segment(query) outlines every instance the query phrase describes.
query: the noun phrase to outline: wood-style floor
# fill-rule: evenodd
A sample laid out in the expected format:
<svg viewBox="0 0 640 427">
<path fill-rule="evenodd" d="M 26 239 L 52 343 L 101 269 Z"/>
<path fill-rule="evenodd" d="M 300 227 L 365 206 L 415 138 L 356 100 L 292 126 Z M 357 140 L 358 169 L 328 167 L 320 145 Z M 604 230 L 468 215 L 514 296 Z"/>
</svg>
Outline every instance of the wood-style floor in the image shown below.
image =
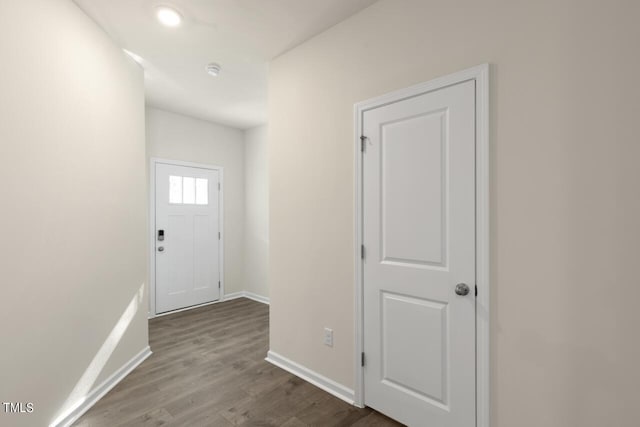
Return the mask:
<svg viewBox="0 0 640 427">
<path fill-rule="evenodd" d="M 305 381 L 263 360 L 268 350 L 268 305 L 242 298 L 153 319 L 149 322 L 149 339 L 153 354 L 104 397 L 73 425 L 81 427 L 96 426 L 259 426 L 356 426 L 360 427 L 395 426 L 399 424 L 368 408 L 359 409 L 340 400 Z"/>
</svg>

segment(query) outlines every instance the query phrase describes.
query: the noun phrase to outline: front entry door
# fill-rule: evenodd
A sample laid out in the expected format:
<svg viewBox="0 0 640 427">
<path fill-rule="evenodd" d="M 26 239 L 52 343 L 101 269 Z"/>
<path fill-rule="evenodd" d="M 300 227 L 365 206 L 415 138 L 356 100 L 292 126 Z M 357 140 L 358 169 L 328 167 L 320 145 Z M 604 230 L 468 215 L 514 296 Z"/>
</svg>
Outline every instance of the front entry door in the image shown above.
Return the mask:
<svg viewBox="0 0 640 427">
<path fill-rule="evenodd" d="M 364 111 L 362 132 L 366 139 L 363 154 L 363 188 L 364 298 L 365 404 L 411 426 L 440 427 L 470 427 L 475 426 L 475 229 L 475 82 L 472 80 Z"/>
<path fill-rule="evenodd" d="M 155 260 L 156 276 L 156 314 L 218 300 L 220 297 L 220 279 L 219 174 L 217 170 L 156 163 L 156 200 Z"/>
</svg>

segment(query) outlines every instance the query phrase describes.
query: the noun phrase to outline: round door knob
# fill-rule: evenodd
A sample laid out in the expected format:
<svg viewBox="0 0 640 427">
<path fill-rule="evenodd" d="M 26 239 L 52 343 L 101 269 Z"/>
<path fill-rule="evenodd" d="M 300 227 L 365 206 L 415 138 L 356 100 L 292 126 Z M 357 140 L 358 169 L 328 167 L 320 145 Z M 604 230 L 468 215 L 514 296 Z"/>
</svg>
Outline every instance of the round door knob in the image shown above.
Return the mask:
<svg viewBox="0 0 640 427">
<path fill-rule="evenodd" d="M 164 250 L 164 248 L 165 247 L 162 246 L 158 247 L 158 251 L 161 252 L 165 251 Z"/>
<path fill-rule="evenodd" d="M 458 295 L 464 296 L 468 294 L 469 294 L 470 290 L 469 286 L 464 283 L 460 283 L 456 285 L 455 289 L 455 293 Z"/>
</svg>

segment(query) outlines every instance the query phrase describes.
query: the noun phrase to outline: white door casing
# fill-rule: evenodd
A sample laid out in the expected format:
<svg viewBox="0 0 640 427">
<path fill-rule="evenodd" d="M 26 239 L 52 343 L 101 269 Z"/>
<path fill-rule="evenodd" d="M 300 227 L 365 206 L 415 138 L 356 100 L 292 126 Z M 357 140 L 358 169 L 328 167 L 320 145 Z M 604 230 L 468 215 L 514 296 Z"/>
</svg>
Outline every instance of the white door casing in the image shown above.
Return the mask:
<svg viewBox="0 0 640 427">
<path fill-rule="evenodd" d="M 211 302 L 221 298 L 221 257 L 220 170 L 155 162 L 155 225 L 153 232 L 155 292 L 155 313 L 157 314 Z M 163 240 L 159 235 L 161 229 L 164 234 Z"/>
<path fill-rule="evenodd" d="M 487 164 L 486 90 L 488 67 L 482 66 L 356 105 L 357 136 L 366 136 L 363 154 L 358 153 L 356 183 L 356 244 L 365 244 L 365 259 L 357 259 L 356 286 L 356 361 L 360 366 L 360 351 L 365 352 L 365 367 L 357 366 L 355 404 L 371 406 L 409 425 L 450 426 L 488 426 L 488 225 L 486 168 Z M 455 289 L 458 282 L 469 286 L 469 295 L 457 295 Z M 484 295 L 477 300 L 481 313 L 476 312 L 475 284 Z"/>
</svg>

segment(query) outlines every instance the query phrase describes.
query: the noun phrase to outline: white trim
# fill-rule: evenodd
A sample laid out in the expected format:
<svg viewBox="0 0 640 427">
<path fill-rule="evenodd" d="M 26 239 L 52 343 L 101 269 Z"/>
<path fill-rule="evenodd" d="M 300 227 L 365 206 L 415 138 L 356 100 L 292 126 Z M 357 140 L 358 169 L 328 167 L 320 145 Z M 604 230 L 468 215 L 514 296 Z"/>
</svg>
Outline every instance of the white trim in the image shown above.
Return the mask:
<svg viewBox="0 0 640 427">
<path fill-rule="evenodd" d="M 245 297 L 244 292 L 245 291 L 239 291 L 241 292 L 236 292 L 225 295 L 224 296 L 224 301 L 228 301 L 231 300 Z"/>
<path fill-rule="evenodd" d="M 354 405 L 354 392 L 353 390 L 326 377 L 270 350 L 265 360 L 289 372 L 314 385 L 340 399 L 350 404 Z"/>
<path fill-rule="evenodd" d="M 153 318 L 159 315 L 156 311 L 156 286 L 155 263 L 155 235 L 156 231 L 155 204 L 155 176 L 156 164 L 165 164 L 205 169 L 218 171 L 220 184 L 219 197 L 219 229 L 221 233 L 219 258 L 220 280 L 220 299 L 212 302 L 196 306 L 184 308 L 189 309 L 221 301 L 223 298 L 225 288 L 224 261 L 224 243 L 225 239 L 224 220 L 224 167 L 220 166 L 152 157 L 150 160 L 149 175 L 150 184 L 149 189 L 149 280 L 149 318 Z M 166 313 L 174 313 L 181 310 L 177 310 Z"/>
<path fill-rule="evenodd" d="M 271 300 L 267 297 L 263 296 L 247 291 L 241 291 L 225 295 L 224 298 L 225 301 L 231 300 L 239 298 L 245 298 L 249 299 L 265 304 L 269 305 Z"/>
<path fill-rule="evenodd" d="M 248 291 L 244 291 L 244 297 L 261 303 L 269 305 L 270 301 L 268 297 L 265 297 Z"/>
<path fill-rule="evenodd" d="M 71 425 L 90 409 L 94 404 L 104 396 L 137 367 L 149 357 L 152 353 L 149 346 L 148 346 L 115 372 L 98 386 L 88 393 L 86 397 L 77 403 L 73 405 L 71 409 L 67 411 L 50 424 L 50 427 L 66 427 Z"/>
<path fill-rule="evenodd" d="M 249 299 L 265 304 L 269 305 L 270 301 L 268 297 L 261 296 L 250 292 L 244 291 L 224 295 L 221 299 L 205 303 L 187 307 L 154 315 L 150 314 L 149 315 L 148 319 L 151 319 L 190 310 L 199 308 L 232 300 L 240 298 L 245 298 Z"/>
<path fill-rule="evenodd" d="M 153 315 L 150 313 L 148 317 L 148 319 L 152 319 L 154 318 L 161 317 L 195 309 L 215 304 L 225 301 L 223 299 L 219 299 L 217 300 L 216 300 L 200 304 L 186 307 Z"/>
<path fill-rule="evenodd" d="M 355 352 L 354 357 L 355 377 L 354 405 L 364 408 L 364 378 L 361 363 L 361 354 L 363 350 L 363 292 L 362 273 L 363 265 L 360 254 L 362 241 L 362 158 L 360 149 L 361 143 L 362 116 L 365 111 L 407 98 L 470 80 L 475 80 L 476 84 L 476 283 L 479 295 L 476 299 L 476 427 L 490 427 L 490 317 L 489 305 L 490 297 L 490 257 L 489 234 L 490 230 L 489 199 L 489 64 L 484 64 L 472 68 L 355 104 L 354 111 L 355 204 L 354 210 L 355 242 L 354 252 L 355 268 Z"/>
<path fill-rule="evenodd" d="M 221 166 L 201 163 L 184 161 L 163 158 L 151 157 L 152 162 L 170 165 L 189 167 L 204 169 L 211 170 L 221 170 L 224 168 Z"/>
<path fill-rule="evenodd" d="M 355 368 L 354 395 L 354 405 L 364 409 L 364 374 L 362 364 L 362 354 L 364 350 L 364 323 L 363 318 L 364 314 L 363 309 L 363 291 L 362 287 L 363 279 L 362 247 L 363 237 L 363 212 L 362 205 L 363 201 L 362 188 L 362 182 L 363 176 L 361 143 L 362 125 L 361 120 L 362 112 L 362 108 L 359 103 L 354 106 L 354 139 L 356 143 L 354 147 L 355 171 L 355 186 L 354 193 L 355 197 L 354 216 L 354 224 L 355 236 L 354 243 L 355 265 L 355 311 L 354 315 L 355 343 L 354 347 L 355 351 L 353 363 Z"/>
<path fill-rule="evenodd" d="M 485 64 L 478 69 L 476 80 L 476 285 L 478 289 L 478 295 L 476 299 L 476 427 L 490 427 L 490 287 L 490 152 L 489 113 L 490 109 L 489 98 L 489 65 Z"/>
</svg>

